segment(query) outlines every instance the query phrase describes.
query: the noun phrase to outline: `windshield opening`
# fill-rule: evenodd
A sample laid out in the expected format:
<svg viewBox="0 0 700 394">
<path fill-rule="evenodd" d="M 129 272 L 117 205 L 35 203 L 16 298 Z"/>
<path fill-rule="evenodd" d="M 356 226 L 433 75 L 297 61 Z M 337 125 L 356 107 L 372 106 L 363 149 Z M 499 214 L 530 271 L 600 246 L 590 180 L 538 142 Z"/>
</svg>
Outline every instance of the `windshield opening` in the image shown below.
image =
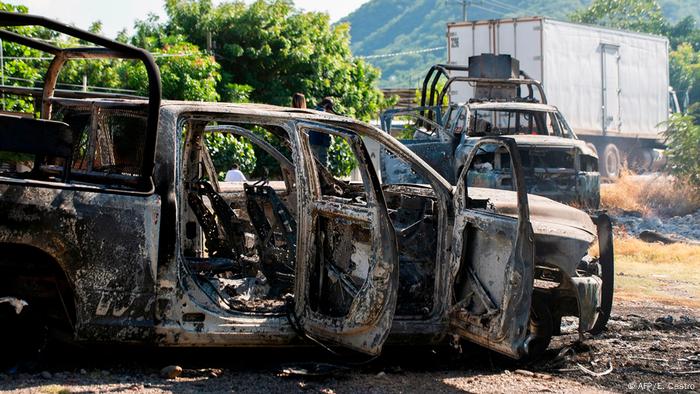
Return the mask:
<svg viewBox="0 0 700 394">
<path fill-rule="evenodd" d="M 524 110 L 506 109 L 474 109 L 469 115 L 466 129 L 469 136 L 502 135 L 522 135 L 526 134 L 533 135 L 553 136 L 570 138 L 570 132 L 567 126 L 563 124 L 560 118 L 556 112 Z"/>
</svg>

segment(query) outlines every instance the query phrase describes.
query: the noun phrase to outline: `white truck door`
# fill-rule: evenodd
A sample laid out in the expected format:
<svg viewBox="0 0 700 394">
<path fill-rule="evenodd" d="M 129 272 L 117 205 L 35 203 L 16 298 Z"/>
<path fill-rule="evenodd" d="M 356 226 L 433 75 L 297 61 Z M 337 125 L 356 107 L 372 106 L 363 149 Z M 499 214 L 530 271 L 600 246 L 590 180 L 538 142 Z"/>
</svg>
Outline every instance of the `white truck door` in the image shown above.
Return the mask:
<svg viewBox="0 0 700 394">
<path fill-rule="evenodd" d="M 619 132 L 621 127 L 620 110 L 620 93 L 621 95 L 619 72 L 619 63 L 620 59 L 619 50 L 619 46 L 608 44 L 601 44 L 602 95 L 603 105 L 602 103 L 603 132 L 612 131 Z"/>
</svg>

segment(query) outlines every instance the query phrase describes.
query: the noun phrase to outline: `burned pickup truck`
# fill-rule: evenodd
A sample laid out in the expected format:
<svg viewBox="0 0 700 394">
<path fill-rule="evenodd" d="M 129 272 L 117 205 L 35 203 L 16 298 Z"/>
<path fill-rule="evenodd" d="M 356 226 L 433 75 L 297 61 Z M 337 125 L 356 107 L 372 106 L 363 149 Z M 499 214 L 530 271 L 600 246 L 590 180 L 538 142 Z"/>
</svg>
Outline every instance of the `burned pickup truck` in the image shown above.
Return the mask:
<svg viewBox="0 0 700 394">
<path fill-rule="evenodd" d="M 516 142 L 523 164 L 526 187 L 530 193 L 547 197 L 557 201 L 597 210 L 600 200 L 599 189 L 598 154 L 585 142 L 578 139 L 556 107 L 548 104 L 542 86 L 519 71 L 518 61 L 507 55 L 485 55 L 471 57 L 469 67 L 450 65 L 438 65 L 431 68 L 424 81 L 421 107 L 389 110 L 382 114 L 382 125 L 385 130 L 403 135 L 405 144 L 432 165 L 451 182 L 462 172 L 466 158 L 480 139 L 486 136 L 507 136 Z M 482 151 L 478 153 L 468 180 L 471 186 L 513 190 L 513 182 L 506 151 Z M 446 104 L 449 89 L 459 89 L 462 97 L 468 89 L 472 98 L 466 103 Z M 445 82 L 439 90 L 439 82 Z"/>
<path fill-rule="evenodd" d="M 333 114 L 256 104 L 206 103 L 161 101 L 158 69 L 149 53 L 35 16 L 0 13 L 1 26 L 39 25 L 94 43 L 89 48 L 61 48 L 0 29 L 0 37 L 55 55 L 42 90 L 2 87 L 2 93 L 35 95 L 41 116 L 0 114 L 0 151 L 33 156 L 25 167 L 5 163 L 0 174 L 0 297 L 15 303 L 1 303 L 3 338 L 31 339 L 31 335 L 49 335 L 79 342 L 118 342 L 174 347 L 279 347 L 321 343 L 378 355 L 384 345 L 437 345 L 465 339 L 517 359 L 540 354 L 559 331 L 562 316 L 578 316 L 580 332 L 600 332 L 607 322 L 612 302 L 613 259 L 610 220 L 604 215 L 592 219 L 584 212 L 526 192 L 520 155 L 511 138 L 482 139 L 472 152 L 495 145 L 509 153 L 516 192 L 469 187 L 461 174 L 456 189 L 418 156 L 388 134 L 372 126 Z M 108 57 L 136 59 L 148 70 L 150 93 L 145 99 L 107 97 L 55 90 L 56 76 L 65 60 Z M 250 142 L 265 168 L 248 171 L 249 181 L 221 181 L 211 153 L 212 135 Z M 357 159 L 360 183 L 335 178 L 314 156 L 308 139 L 311 131 L 347 141 Z M 382 183 L 366 145 L 379 145 L 421 178 L 419 184 Z M 26 343 L 15 339 L 10 346 Z"/>
</svg>

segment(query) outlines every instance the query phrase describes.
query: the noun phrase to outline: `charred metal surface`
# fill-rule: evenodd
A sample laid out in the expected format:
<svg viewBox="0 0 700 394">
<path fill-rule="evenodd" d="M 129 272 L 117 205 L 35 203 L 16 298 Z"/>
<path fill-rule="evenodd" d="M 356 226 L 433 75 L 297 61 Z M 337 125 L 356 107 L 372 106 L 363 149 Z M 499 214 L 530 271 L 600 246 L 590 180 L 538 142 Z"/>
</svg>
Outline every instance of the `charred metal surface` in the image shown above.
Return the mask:
<svg viewBox="0 0 700 394">
<path fill-rule="evenodd" d="M 466 162 L 470 165 L 477 153 L 480 145 L 493 144 L 503 147 L 509 153 L 517 192 L 515 204 L 517 215 L 514 219 L 472 209 L 469 191 L 466 185 L 466 170 L 461 173 L 455 196 L 456 215 L 453 239 L 455 243 L 451 260 L 455 271 L 454 287 L 456 303 L 451 314 L 451 327 L 458 335 L 514 358 L 519 358 L 527 354 L 529 312 L 533 288 L 535 251 L 528 199 L 523 180 L 522 166 L 515 142 L 507 138 L 485 138 L 478 142 Z"/>
<path fill-rule="evenodd" d="M 79 339 L 142 341 L 152 336 L 155 293 L 156 266 L 158 254 L 158 235 L 160 208 L 160 197 L 122 196 L 118 195 L 0 184 L 0 210 L 5 218 L 0 224 L 0 243 L 34 247 L 54 259 L 67 275 L 74 293 L 77 310 L 76 334 Z"/>
</svg>

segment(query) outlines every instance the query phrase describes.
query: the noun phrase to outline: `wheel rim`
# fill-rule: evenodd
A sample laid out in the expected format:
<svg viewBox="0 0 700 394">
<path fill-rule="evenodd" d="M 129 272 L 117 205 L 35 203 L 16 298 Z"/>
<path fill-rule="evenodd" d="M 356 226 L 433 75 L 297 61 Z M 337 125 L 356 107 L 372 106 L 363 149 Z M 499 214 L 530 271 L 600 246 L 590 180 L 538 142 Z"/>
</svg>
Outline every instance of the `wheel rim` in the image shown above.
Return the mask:
<svg viewBox="0 0 700 394">
<path fill-rule="evenodd" d="M 606 173 L 610 176 L 615 176 L 617 175 L 617 171 L 619 167 L 619 160 L 617 159 L 617 155 L 616 155 L 612 152 L 611 152 L 606 155 Z"/>
</svg>

